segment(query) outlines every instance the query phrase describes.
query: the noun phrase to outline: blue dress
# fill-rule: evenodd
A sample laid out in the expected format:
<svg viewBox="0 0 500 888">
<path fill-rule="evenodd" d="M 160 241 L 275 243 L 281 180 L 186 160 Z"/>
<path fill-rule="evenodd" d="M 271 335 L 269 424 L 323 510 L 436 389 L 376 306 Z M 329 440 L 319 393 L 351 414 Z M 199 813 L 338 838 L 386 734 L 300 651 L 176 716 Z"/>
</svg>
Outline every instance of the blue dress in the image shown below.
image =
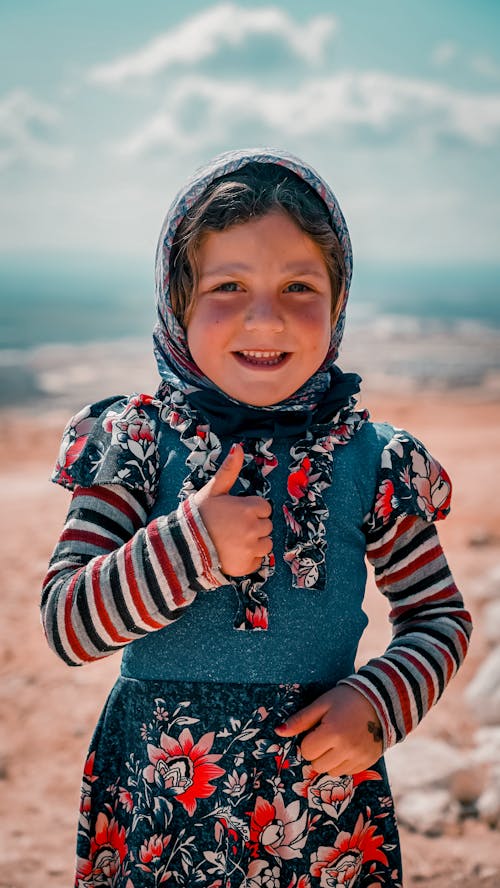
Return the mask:
<svg viewBox="0 0 500 888">
<path fill-rule="evenodd" d="M 288 469 L 290 440 L 274 441 L 273 449 L 279 461 L 271 480 L 276 571 L 269 583 L 270 612 L 267 632 L 240 632 L 232 628 L 237 604 L 231 585 L 198 596 L 178 621 L 129 644 L 124 650 L 120 675 L 108 699 L 92 741 L 84 772 L 78 843 L 77 886 L 110 885 L 128 888 L 163 884 L 221 886 L 395 886 L 401 885 L 400 851 L 393 805 L 383 759 L 366 772 L 338 777 L 318 773 L 299 755 L 297 738 L 279 739 L 273 728 L 353 671 L 357 644 L 368 620 L 362 610 L 365 583 L 366 517 L 373 505 L 382 451 L 394 432 L 391 427 L 366 424 L 346 447 L 336 449 L 333 482 L 326 495 L 330 511 L 327 556 L 328 587 L 322 592 L 291 587 L 289 570 L 280 557 L 285 531 L 281 508 Z M 175 432 L 165 427 L 158 437 L 161 471 L 155 503 L 147 520 L 173 511 L 185 472 L 185 453 Z M 222 440 L 225 453 L 231 442 Z"/>
</svg>

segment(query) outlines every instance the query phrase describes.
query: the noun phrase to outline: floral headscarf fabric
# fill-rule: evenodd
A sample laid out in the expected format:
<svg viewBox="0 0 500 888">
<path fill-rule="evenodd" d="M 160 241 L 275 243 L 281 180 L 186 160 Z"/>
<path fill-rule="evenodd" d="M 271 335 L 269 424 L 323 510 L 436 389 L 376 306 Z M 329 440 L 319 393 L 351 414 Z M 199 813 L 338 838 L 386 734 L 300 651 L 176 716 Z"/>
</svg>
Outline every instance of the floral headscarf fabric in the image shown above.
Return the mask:
<svg viewBox="0 0 500 888">
<path fill-rule="evenodd" d="M 156 298 L 158 319 L 154 332 L 155 353 L 160 376 L 176 388 L 185 391 L 191 386 L 212 389 L 217 388 L 197 367 L 190 355 L 185 332 L 175 316 L 171 306 L 169 289 L 170 271 L 170 254 L 177 230 L 189 210 L 214 180 L 240 169 L 251 162 L 278 165 L 291 171 L 304 181 L 316 192 L 328 209 L 333 229 L 342 247 L 345 270 L 345 289 L 343 301 L 336 325 L 333 329 L 329 351 L 321 368 L 297 393 L 281 405 L 274 405 L 269 409 L 274 411 L 298 409 L 317 400 L 317 391 L 324 391 L 328 384 L 327 372 L 337 358 L 345 321 L 345 312 L 352 272 L 352 252 L 350 239 L 346 223 L 335 196 L 327 184 L 313 169 L 291 154 L 270 149 L 251 149 L 224 153 L 196 172 L 192 178 L 175 198 L 162 226 L 156 254 Z"/>
</svg>

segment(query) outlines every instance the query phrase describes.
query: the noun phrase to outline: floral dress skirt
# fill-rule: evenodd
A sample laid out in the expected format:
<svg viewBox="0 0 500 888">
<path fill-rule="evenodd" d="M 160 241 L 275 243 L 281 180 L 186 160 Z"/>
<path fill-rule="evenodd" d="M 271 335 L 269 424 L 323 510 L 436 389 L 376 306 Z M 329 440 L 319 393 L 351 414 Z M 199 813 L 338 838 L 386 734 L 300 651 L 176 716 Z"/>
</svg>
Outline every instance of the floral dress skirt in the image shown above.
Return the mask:
<svg viewBox="0 0 500 888">
<path fill-rule="evenodd" d="M 401 887 L 401 867 L 398 836 L 391 796 L 383 761 L 363 773 L 338 777 L 318 773 L 300 756 L 295 738 L 278 738 L 273 728 L 325 691 L 325 686 L 223 684 L 138 680 L 120 677 L 112 690 L 95 731 L 84 771 L 77 848 L 76 888 L 108 886 L 115 888 L 154 888 L 165 884 L 204 888 L 356 888 Z"/>
</svg>

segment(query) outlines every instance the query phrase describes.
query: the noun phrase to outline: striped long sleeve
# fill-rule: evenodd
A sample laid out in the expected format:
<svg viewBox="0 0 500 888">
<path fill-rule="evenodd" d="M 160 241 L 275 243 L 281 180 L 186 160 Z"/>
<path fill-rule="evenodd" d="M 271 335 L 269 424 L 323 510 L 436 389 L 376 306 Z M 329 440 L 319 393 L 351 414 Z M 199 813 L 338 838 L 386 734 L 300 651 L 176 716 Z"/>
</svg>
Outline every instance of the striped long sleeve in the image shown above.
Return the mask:
<svg viewBox="0 0 500 888">
<path fill-rule="evenodd" d="M 192 602 L 199 591 L 213 589 L 227 582 L 217 565 L 217 554 L 193 501 L 189 498 L 179 505 L 177 511 L 146 524 L 146 495 L 118 485 L 99 485 L 94 487 L 76 488 L 62 533 L 54 551 L 43 586 L 41 605 L 42 622 L 49 645 L 68 665 L 80 665 L 108 655 L 137 638 L 168 625 L 179 617 Z"/>
<path fill-rule="evenodd" d="M 383 656 L 371 660 L 356 673 L 341 681 L 357 689 L 370 701 L 378 713 L 384 734 L 384 749 L 401 740 L 414 728 L 437 700 L 465 657 L 471 630 L 471 616 L 464 608 L 462 597 L 453 580 L 434 525 L 416 515 L 401 515 L 387 524 L 367 533 L 367 558 L 374 567 L 377 585 L 390 602 L 390 618 L 393 629 L 393 638 Z"/>
</svg>

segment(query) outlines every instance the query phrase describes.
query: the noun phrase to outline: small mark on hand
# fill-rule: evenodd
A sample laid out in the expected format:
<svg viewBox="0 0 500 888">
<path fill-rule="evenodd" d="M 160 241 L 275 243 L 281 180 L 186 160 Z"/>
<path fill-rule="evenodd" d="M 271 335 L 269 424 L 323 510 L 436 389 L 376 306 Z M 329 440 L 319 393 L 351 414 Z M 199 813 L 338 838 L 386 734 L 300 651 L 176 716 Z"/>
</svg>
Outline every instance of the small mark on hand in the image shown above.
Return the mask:
<svg viewBox="0 0 500 888">
<path fill-rule="evenodd" d="M 383 737 L 382 730 L 380 726 L 372 721 L 367 722 L 368 731 L 373 735 L 374 742 L 378 743 L 383 741 Z"/>
</svg>

